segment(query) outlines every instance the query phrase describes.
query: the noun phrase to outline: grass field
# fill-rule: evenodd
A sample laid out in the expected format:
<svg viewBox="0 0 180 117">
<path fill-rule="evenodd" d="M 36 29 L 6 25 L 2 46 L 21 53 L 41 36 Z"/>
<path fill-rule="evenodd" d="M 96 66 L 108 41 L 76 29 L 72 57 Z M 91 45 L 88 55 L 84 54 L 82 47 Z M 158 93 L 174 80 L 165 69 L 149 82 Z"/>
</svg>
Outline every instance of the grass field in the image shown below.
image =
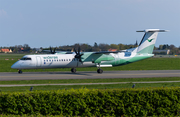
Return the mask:
<svg viewBox="0 0 180 117">
<path fill-rule="evenodd" d="M 14 84 L 53 84 L 57 84 L 62 83 L 60 84 L 79 83 L 103 83 L 122 82 L 129 82 L 125 84 L 107 84 L 89 85 L 56 85 L 50 86 L 52 85 L 40 86 L 33 86 L 33 89 L 34 91 L 39 90 L 51 90 L 68 89 L 72 89 L 70 88 L 77 89 L 81 88 L 96 89 L 100 89 L 119 88 L 131 88 L 133 84 L 133 82 L 138 82 L 161 81 L 180 81 L 180 77 L 170 77 L 166 78 L 123 78 L 105 79 L 76 79 L 58 80 L 36 80 L 24 81 L 26 80 L 20 81 L 1 81 L 0 83 L 1 85 Z M 180 82 L 177 83 L 175 82 L 171 83 L 137 83 L 135 84 L 135 88 L 140 88 L 157 87 L 178 87 L 180 86 Z M 10 92 L 21 91 L 19 92 L 27 91 L 29 90 L 31 86 L 19 86 L 15 87 L 0 87 L 0 90 L 3 92 Z"/>
<path fill-rule="evenodd" d="M 71 80 L 41 80 L 21 81 L 0 81 L 1 86 L 2 85 L 9 84 L 45 84 L 66 83 L 96 83 L 117 82 L 130 82 L 126 84 L 119 84 L 99 85 L 80 85 L 62 86 L 64 85 L 58 86 L 49 86 L 51 85 L 43 86 L 33 86 L 33 91 L 38 90 L 52 90 L 65 89 L 69 89 L 73 88 L 75 89 L 80 88 L 84 88 L 84 87 L 92 89 L 117 88 L 131 88 L 133 84 L 132 82 L 151 81 L 180 81 L 180 77 L 171 77 L 169 78 L 132 78 L 124 79 L 120 78 L 112 79 L 97 79 Z M 170 58 L 154 57 L 126 65 L 109 68 L 103 68 L 104 71 L 119 70 L 180 70 L 180 58 L 175 58 L 177 57 Z M 25 54 L 0 54 L 0 72 L 17 72 L 17 70 L 11 69 L 11 65 L 20 59 Z M 171 87 L 180 86 L 180 83 L 146 83 L 148 84 L 137 83 L 135 87 L 136 88 L 160 87 Z M 0 87 L 0 90 L 4 92 L 24 91 L 28 91 L 30 88 L 30 86 L 24 86 L 20 87 Z M 61 71 L 69 71 L 70 73 L 70 68 L 66 68 L 64 69 L 60 68 L 58 69 L 44 69 L 46 70 L 41 69 L 23 70 L 23 72 L 32 72 Z M 87 67 L 89 68 L 77 68 L 77 71 L 95 71 L 98 69 L 95 67 L 91 67 L 93 68 Z"/>
</svg>

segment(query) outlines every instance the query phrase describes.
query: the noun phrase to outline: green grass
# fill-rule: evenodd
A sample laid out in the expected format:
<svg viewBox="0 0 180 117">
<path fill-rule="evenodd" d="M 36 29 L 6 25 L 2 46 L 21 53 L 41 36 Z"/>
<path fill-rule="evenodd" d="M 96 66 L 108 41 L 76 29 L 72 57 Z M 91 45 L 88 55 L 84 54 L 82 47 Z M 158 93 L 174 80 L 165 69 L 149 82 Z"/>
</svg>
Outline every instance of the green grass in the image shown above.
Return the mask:
<svg viewBox="0 0 180 117">
<path fill-rule="evenodd" d="M 85 87 L 89 89 L 103 89 L 122 88 L 131 88 L 133 84 L 132 82 L 138 82 L 147 81 L 145 82 L 152 81 L 180 81 L 180 77 L 170 77 L 166 78 L 123 78 L 105 79 L 82 79 L 58 80 L 36 80 L 24 81 L 26 80 L 20 81 L 1 81 L 0 84 L 4 84 L 2 85 L 9 84 L 48 84 L 69 83 L 98 83 L 123 82 L 130 82 L 126 84 L 114 84 L 90 85 L 56 85 L 50 86 L 52 85 L 40 86 L 33 86 L 33 90 L 52 90 L 65 89 L 69 89 L 74 88 L 72 89 L 77 89 Z M 180 86 L 180 83 L 176 83 L 172 82 L 174 83 L 136 83 L 136 88 L 140 88 L 157 87 L 173 87 Z M 14 92 L 18 91 L 23 92 L 29 90 L 31 86 L 19 86 L 17 87 L 0 87 L 0 90 L 3 92 Z"/>
<path fill-rule="evenodd" d="M 51 85 L 43 86 L 33 86 L 33 91 L 42 90 L 51 90 L 68 89 L 72 89 L 70 88 L 77 89 L 83 88 L 92 89 L 106 89 L 123 88 L 131 88 L 133 84 L 134 83 L 129 83 L 125 84 L 112 84 L 96 85 L 75 85 L 71 86 L 73 85 L 67 86 L 61 85 L 49 86 Z M 135 88 L 141 88 L 158 87 L 180 87 L 180 83 L 136 83 L 135 86 Z M 27 91 L 29 90 L 31 86 L 23 86 L 21 87 L 0 87 L 1 92 L 18 92 L 16 91 L 21 92 Z"/>
<path fill-rule="evenodd" d="M 115 82 L 139 82 L 148 81 L 146 82 L 151 81 L 180 81 L 180 77 L 163 77 L 161 78 L 117 78 L 101 79 L 71 79 L 55 80 L 29 80 L 13 81 L 0 81 L 1 86 L 2 85 L 9 84 L 50 84 L 65 83 L 100 83 Z"/>
<path fill-rule="evenodd" d="M 113 67 L 111 68 L 101 68 L 105 71 L 118 70 L 179 70 L 180 68 L 180 59 L 178 58 L 150 58 L 148 59 L 142 60 L 140 61 L 125 65 Z M 17 72 L 17 70 L 13 69 L 11 69 L 11 66 L 23 56 L 25 55 L 21 54 L 0 54 L 0 72 Z M 39 72 L 56 71 L 70 71 L 70 68 L 58 68 L 54 69 L 37 69 L 23 70 L 23 72 Z M 85 68 L 77 68 L 77 71 L 95 71 L 98 69 L 95 67 L 89 67 Z M 10 60 L 5 60 L 5 59 L 9 59 Z"/>
</svg>

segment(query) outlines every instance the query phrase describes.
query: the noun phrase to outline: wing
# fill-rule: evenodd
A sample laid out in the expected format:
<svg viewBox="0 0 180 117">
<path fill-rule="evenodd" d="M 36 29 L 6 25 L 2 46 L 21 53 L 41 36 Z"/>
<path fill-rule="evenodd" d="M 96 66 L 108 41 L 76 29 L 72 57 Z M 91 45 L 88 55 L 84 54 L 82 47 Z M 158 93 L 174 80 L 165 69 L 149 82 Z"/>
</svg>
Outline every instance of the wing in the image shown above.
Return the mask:
<svg viewBox="0 0 180 117">
<path fill-rule="evenodd" d="M 83 56 L 81 58 L 82 62 L 88 62 L 97 63 L 101 63 L 101 61 L 110 61 L 116 59 L 109 53 L 117 53 L 120 51 L 116 52 L 89 52 L 85 53 L 87 52 L 83 53 Z"/>
<path fill-rule="evenodd" d="M 95 52 L 92 54 L 104 54 L 117 53 L 126 52 L 126 50 L 121 50 L 123 51 L 113 51 L 115 52 L 107 51 Z"/>
</svg>

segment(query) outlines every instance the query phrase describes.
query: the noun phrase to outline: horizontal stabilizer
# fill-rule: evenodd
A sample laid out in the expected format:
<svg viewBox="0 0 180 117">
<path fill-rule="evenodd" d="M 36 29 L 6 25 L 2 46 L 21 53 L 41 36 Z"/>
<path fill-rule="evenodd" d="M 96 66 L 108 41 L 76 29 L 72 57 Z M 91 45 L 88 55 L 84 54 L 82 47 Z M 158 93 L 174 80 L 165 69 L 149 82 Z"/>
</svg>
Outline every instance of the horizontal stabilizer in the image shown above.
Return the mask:
<svg viewBox="0 0 180 117">
<path fill-rule="evenodd" d="M 170 30 L 166 30 L 154 29 L 148 29 L 144 30 L 136 31 L 137 32 L 166 32 Z"/>
</svg>

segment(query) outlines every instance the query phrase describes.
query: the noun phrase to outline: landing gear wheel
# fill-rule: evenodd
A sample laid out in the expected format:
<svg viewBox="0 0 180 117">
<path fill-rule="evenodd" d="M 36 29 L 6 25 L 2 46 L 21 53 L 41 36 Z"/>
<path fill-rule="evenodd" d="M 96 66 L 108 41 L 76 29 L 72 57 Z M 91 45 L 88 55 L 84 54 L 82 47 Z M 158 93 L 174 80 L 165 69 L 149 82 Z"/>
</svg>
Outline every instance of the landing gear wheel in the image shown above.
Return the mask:
<svg viewBox="0 0 180 117">
<path fill-rule="evenodd" d="M 19 72 L 17 73 L 22 74 L 22 71 L 20 70 L 17 71 Z"/>
<path fill-rule="evenodd" d="M 72 73 L 76 73 L 76 68 L 72 68 L 71 71 Z"/>
<path fill-rule="evenodd" d="M 98 73 L 103 73 L 103 70 L 102 69 L 98 69 L 97 72 Z"/>
</svg>

